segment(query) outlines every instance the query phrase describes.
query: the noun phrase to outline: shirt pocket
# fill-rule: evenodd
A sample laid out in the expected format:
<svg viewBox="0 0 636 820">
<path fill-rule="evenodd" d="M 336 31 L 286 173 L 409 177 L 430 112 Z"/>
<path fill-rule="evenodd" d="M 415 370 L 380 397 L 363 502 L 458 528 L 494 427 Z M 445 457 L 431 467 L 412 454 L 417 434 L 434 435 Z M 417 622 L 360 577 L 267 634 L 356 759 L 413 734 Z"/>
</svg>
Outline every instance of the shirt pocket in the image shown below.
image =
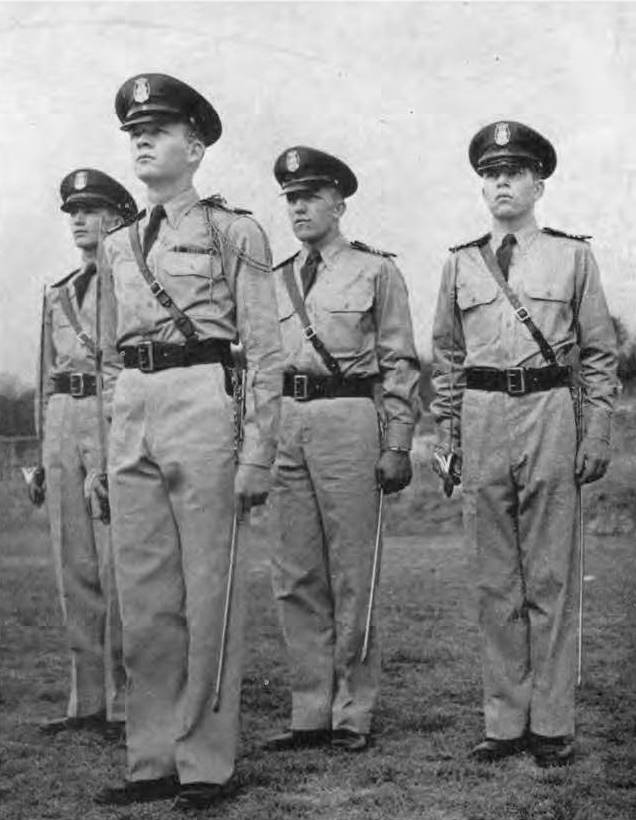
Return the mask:
<svg viewBox="0 0 636 820">
<path fill-rule="evenodd" d="M 573 318 L 572 302 L 574 294 L 574 282 L 570 277 L 554 274 L 548 276 L 532 276 L 524 284 L 525 304 L 533 320 L 548 341 L 555 343 L 559 342 L 568 334 Z"/>
<path fill-rule="evenodd" d="M 468 355 L 477 357 L 497 346 L 499 341 L 501 316 L 500 311 L 499 289 L 495 281 L 489 276 L 484 276 L 470 270 L 468 273 L 461 273 L 457 282 L 456 295 L 457 303 L 461 312 L 461 318 Z"/>
<path fill-rule="evenodd" d="M 320 313 L 320 333 L 331 353 L 345 355 L 361 351 L 368 344 L 372 342 L 375 331 L 375 326 L 373 314 L 374 294 L 372 283 L 358 284 L 357 287 L 330 294 L 322 301 Z"/>
<path fill-rule="evenodd" d="M 161 270 L 171 277 L 192 276 L 209 280 L 215 278 L 214 273 L 213 252 L 203 248 L 195 250 L 189 249 L 168 250 L 161 260 Z M 220 266 L 216 277 L 220 275 Z"/>
</svg>

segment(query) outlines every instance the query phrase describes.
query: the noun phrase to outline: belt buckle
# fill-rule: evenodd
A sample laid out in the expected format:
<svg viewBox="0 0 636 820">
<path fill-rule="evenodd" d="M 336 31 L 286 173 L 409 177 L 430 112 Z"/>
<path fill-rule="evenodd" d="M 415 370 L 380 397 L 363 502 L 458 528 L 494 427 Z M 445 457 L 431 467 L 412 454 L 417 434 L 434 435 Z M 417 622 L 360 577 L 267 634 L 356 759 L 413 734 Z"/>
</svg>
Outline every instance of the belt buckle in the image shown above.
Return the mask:
<svg viewBox="0 0 636 820">
<path fill-rule="evenodd" d="M 293 398 L 298 401 L 306 401 L 308 398 L 308 378 L 306 374 L 295 374 L 293 377 Z"/>
<path fill-rule="evenodd" d="M 527 392 L 526 387 L 525 371 L 523 367 L 517 367 L 515 368 L 510 368 L 505 371 L 506 377 L 506 390 L 509 395 L 523 395 Z"/>
<path fill-rule="evenodd" d="M 137 352 L 138 368 L 141 372 L 149 373 L 154 371 L 155 367 L 153 347 L 153 341 L 147 340 L 137 345 L 136 348 Z"/>
<path fill-rule="evenodd" d="M 521 305 L 515 310 L 515 314 L 518 320 L 525 324 L 530 318 L 530 314 L 526 307 Z"/>
<path fill-rule="evenodd" d="M 75 398 L 81 398 L 85 396 L 85 391 L 84 374 L 81 372 L 75 372 L 70 374 L 69 387 L 70 395 Z"/>
</svg>

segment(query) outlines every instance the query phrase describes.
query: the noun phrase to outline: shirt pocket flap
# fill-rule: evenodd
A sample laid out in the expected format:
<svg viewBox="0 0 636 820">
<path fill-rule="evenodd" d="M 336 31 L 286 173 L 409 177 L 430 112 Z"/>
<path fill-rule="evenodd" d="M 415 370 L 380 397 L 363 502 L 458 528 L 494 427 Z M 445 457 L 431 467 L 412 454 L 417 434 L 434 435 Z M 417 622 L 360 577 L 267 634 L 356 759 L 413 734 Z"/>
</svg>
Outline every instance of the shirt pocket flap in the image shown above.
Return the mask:
<svg viewBox="0 0 636 820">
<path fill-rule="evenodd" d="M 461 310 L 468 310 L 475 307 L 493 302 L 497 297 L 499 288 L 494 279 L 478 276 L 467 276 L 459 279 L 457 283 L 457 302 Z"/>
<path fill-rule="evenodd" d="M 566 303 L 571 301 L 573 294 L 573 283 L 571 279 L 555 277 L 538 277 L 529 279 L 524 285 L 524 289 L 527 295 L 532 299 L 563 302 Z"/>
<path fill-rule="evenodd" d="M 161 272 L 165 271 L 169 276 L 192 276 L 203 277 L 207 279 L 211 279 L 213 274 L 212 267 L 212 258 L 209 253 L 203 252 L 192 252 L 189 250 L 185 250 L 171 250 L 164 255 L 161 260 Z"/>
<path fill-rule="evenodd" d="M 339 291 L 330 292 L 321 299 L 324 309 L 331 313 L 364 313 L 369 311 L 373 305 L 374 297 L 373 288 L 370 283 L 363 287 L 349 288 Z"/>
</svg>

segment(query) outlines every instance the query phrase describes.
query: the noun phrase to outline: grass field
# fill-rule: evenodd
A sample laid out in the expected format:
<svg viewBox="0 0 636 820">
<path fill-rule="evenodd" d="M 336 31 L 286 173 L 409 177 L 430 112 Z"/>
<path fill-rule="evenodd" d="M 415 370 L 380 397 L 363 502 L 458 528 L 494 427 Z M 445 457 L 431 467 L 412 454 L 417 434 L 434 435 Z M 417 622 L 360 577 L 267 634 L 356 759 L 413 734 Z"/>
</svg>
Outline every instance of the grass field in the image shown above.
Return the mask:
<svg viewBox="0 0 636 820">
<path fill-rule="evenodd" d="M 481 688 L 470 559 L 457 528 L 457 502 L 444 510 L 442 497 L 427 490 L 419 502 L 414 491 L 391 506 L 388 523 L 393 534 L 387 538 L 379 606 L 384 648 L 384 673 L 371 750 L 359 756 L 321 750 L 263 755 L 258 748 L 264 736 L 286 725 L 289 706 L 285 658 L 270 590 L 265 542 L 272 537 L 264 515 L 241 545 L 246 561 L 249 607 L 243 700 L 242 745 L 236 773 L 236 793 L 223 807 L 200 815 L 238 820 L 310 818 L 367 820 L 631 820 L 636 817 L 636 552 L 633 534 L 614 536 L 589 535 L 586 594 L 585 677 L 578 699 L 579 760 L 570 770 L 540 771 L 527 755 L 492 766 L 471 762 L 466 753 L 481 734 Z M 124 775 L 124 751 L 88 736 L 43 738 L 37 731 L 37 721 L 63 713 L 66 698 L 67 661 L 48 550 L 45 514 L 28 509 L 16 478 L 0 483 L 0 503 L 5 514 L 0 539 L 0 816 L 4 820 L 141 820 L 179 818 L 167 802 L 114 810 L 95 807 L 91 800 L 94 791 Z M 633 461 L 636 422 L 629 419 L 629 430 L 618 437 L 616 466 L 593 498 L 628 490 L 636 477 Z"/>
</svg>

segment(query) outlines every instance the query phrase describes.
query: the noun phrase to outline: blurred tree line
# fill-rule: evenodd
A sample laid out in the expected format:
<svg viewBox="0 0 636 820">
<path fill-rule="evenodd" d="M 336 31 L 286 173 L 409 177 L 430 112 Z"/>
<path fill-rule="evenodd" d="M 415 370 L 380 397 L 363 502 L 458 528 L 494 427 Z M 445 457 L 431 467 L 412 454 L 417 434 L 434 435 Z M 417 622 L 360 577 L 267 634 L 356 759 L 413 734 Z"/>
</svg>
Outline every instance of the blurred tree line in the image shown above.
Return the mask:
<svg viewBox="0 0 636 820">
<path fill-rule="evenodd" d="M 34 389 L 23 385 L 15 376 L 0 373 L 0 436 L 35 436 L 34 405 Z M 624 388 L 631 393 L 636 391 L 636 339 L 631 338 L 622 320 L 616 317 L 612 317 L 617 337 L 619 354 L 618 361 L 618 374 Z M 421 358 L 420 392 L 423 408 L 428 410 L 432 395 L 430 380 L 433 365 L 428 360 Z"/>
</svg>

